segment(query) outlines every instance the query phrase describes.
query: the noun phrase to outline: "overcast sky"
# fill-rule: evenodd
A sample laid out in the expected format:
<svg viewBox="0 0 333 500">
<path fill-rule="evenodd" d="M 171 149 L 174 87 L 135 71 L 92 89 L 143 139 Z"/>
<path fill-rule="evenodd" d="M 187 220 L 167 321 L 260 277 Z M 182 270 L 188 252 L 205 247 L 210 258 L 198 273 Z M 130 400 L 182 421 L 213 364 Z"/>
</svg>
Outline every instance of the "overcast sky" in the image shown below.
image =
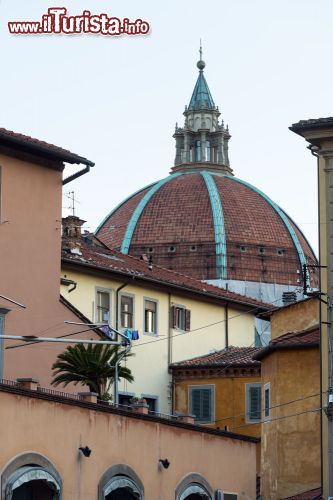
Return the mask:
<svg viewBox="0 0 333 500">
<path fill-rule="evenodd" d="M 1 77 L 0 82 L 0 126 L 56 144 L 88 158 L 97 164 L 91 173 L 66 186 L 66 192 L 74 189 L 77 201 L 75 213 L 87 221 L 86 227 L 93 230 L 112 208 L 124 198 L 141 187 L 168 175 L 174 159 L 174 141 L 172 137 L 176 121 L 182 124 L 184 107 L 189 101 L 198 73 L 196 66 L 200 37 L 203 42 L 205 73 L 213 97 L 230 129 L 230 159 L 235 175 L 257 186 L 282 207 L 300 226 L 316 250 L 317 246 L 317 195 L 315 159 L 306 148 L 305 141 L 288 130 L 289 125 L 299 120 L 333 115 L 332 34 L 333 0 L 171 0 L 164 2 L 149 0 L 57 0 L 0 0 Z M 61 35 L 15 36 L 8 33 L 7 22 L 15 20 L 39 20 L 54 3 L 58 7 L 66 7 L 71 15 L 80 15 L 85 8 L 95 14 L 105 12 L 114 17 L 147 20 L 152 27 L 149 36 L 106 37 L 99 35 Z M 68 206 L 70 202 L 65 197 L 63 205 Z"/>
</svg>

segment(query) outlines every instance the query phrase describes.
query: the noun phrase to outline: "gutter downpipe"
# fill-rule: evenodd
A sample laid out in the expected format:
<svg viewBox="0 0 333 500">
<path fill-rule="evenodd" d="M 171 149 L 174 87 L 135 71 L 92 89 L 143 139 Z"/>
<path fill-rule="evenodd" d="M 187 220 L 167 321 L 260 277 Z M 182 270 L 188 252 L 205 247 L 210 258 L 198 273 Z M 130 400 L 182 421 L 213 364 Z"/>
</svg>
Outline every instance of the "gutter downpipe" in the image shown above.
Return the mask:
<svg viewBox="0 0 333 500">
<path fill-rule="evenodd" d="M 172 326 L 171 317 L 171 295 L 169 291 L 168 294 L 168 370 L 169 372 L 169 367 L 172 361 L 172 339 L 171 324 Z M 171 392 L 171 413 L 173 416 L 175 405 L 175 400 L 174 402 L 175 397 L 174 382 L 173 371 L 171 371 L 171 384 L 170 388 Z"/>
<path fill-rule="evenodd" d="M 114 388 L 114 404 L 117 405 L 119 404 L 118 383 L 118 367 L 120 363 L 120 362 L 127 353 L 129 349 L 129 348 L 124 351 L 124 352 L 122 356 L 118 359 L 115 365 L 115 369 Z M 129 284 L 124 282 L 121 286 L 116 289 L 116 329 L 118 332 L 119 320 L 119 292 Z"/>
<path fill-rule="evenodd" d="M 320 265 L 321 248 L 320 227 L 320 176 L 319 155 L 309 146 L 308 148 L 313 156 L 317 158 L 317 187 L 318 209 L 318 238 L 319 260 Z M 322 306 L 320 301 L 318 301 L 319 305 L 319 326 L 320 334 L 319 338 L 320 356 L 320 408 L 323 408 L 323 395 L 322 368 Z M 320 427 L 320 446 L 321 454 L 320 452 L 321 464 L 321 484 L 323 488 L 323 440 L 322 431 L 323 410 L 321 410 Z M 319 268 L 319 291 L 321 291 L 321 268 Z"/>
<path fill-rule="evenodd" d="M 228 315 L 229 304 L 230 303 L 226 302 L 225 309 L 225 347 L 226 349 L 229 348 L 229 340 Z"/>
</svg>

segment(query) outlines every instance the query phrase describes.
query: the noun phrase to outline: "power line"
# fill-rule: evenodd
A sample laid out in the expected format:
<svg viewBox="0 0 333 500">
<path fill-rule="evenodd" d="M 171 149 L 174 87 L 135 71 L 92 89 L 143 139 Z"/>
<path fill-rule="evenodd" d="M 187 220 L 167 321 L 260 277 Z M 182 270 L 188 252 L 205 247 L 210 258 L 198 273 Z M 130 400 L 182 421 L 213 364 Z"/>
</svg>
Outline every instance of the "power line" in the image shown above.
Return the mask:
<svg viewBox="0 0 333 500">
<path fill-rule="evenodd" d="M 323 410 L 322 406 L 318 408 L 315 408 L 307 410 L 305 410 L 301 412 L 288 415 L 279 417 L 272 419 L 269 418 L 269 419 L 258 422 L 256 423 L 260 424 L 265 423 L 265 424 L 279 420 L 285 419 L 293 417 L 302 415 L 308 413 L 315 412 Z M 246 427 L 251 424 L 244 424 L 244 425 L 233 427 L 230 428 L 233 429 L 233 430 L 241 428 Z"/>
<path fill-rule="evenodd" d="M 262 413 L 266 410 L 270 410 L 281 407 L 285 406 L 298 402 L 315 397 L 320 396 L 320 393 L 316 393 L 311 395 L 296 399 L 283 403 L 275 405 L 273 405 L 268 408 L 264 408 L 260 410 L 260 413 Z M 242 417 L 246 417 L 247 413 L 242 413 L 242 414 L 226 417 L 214 420 L 213 424 L 214 423 L 221 422 L 221 421 L 234 419 Z M 260 421 L 258 422 L 252 422 L 245 424 L 243 425 L 245 426 L 256 425 L 259 423 L 263 423 Z M 323 394 L 327 393 L 329 391 L 323 391 L 322 395 Z"/>
<path fill-rule="evenodd" d="M 168 340 L 179 336 L 183 336 L 188 334 L 197 332 L 215 325 L 225 323 L 227 320 L 223 319 L 216 322 L 210 324 L 204 325 L 195 329 L 185 332 L 180 332 L 180 333 L 169 336 L 167 334 L 162 338 L 157 339 L 139 344 L 133 345 L 132 348 L 135 348 L 162 341 Z M 241 316 L 249 314 L 257 310 L 259 306 L 256 306 L 246 311 L 230 317 L 228 319 L 228 322 Z M 16 346 L 14 348 L 23 347 L 29 345 L 29 343 L 25 343 Z M 69 334 L 70 335 L 75 335 L 83 332 L 81 331 L 77 332 Z M 278 299 L 270 304 L 273 304 L 276 302 L 281 301 Z M 250 346 L 245 346 L 250 348 L 253 344 Z"/>
</svg>

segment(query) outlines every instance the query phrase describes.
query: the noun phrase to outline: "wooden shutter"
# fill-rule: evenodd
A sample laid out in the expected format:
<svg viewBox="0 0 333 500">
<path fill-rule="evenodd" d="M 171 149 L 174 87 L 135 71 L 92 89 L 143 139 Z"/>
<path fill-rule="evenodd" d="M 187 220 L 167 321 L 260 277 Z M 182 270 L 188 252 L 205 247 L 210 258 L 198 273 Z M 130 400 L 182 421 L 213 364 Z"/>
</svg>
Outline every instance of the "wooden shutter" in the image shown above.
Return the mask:
<svg viewBox="0 0 333 500">
<path fill-rule="evenodd" d="M 187 309 L 185 311 L 185 331 L 190 331 L 191 327 L 191 311 Z"/>
<path fill-rule="evenodd" d="M 211 389 L 202 389 L 201 393 L 202 411 L 202 416 L 201 420 L 204 421 L 210 421 L 211 419 L 211 393 Z"/>
<path fill-rule="evenodd" d="M 249 389 L 249 419 L 252 420 L 260 420 L 261 418 L 261 386 L 257 385 L 259 386 L 251 386 Z"/>
<path fill-rule="evenodd" d="M 190 406 L 190 412 L 195 415 L 197 421 L 202 422 L 207 422 L 211 421 L 212 417 L 212 388 L 195 388 L 191 389 Z"/>
<path fill-rule="evenodd" d="M 195 414 L 196 419 L 200 420 L 201 414 L 201 389 L 192 389 L 191 394 L 191 407 L 190 411 L 194 416 Z"/>
<path fill-rule="evenodd" d="M 172 328 L 176 328 L 177 322 L 177 310 L 175 306 L 171 306 L 171 312 L 170 310 L 171 320 L 171 324 Z"/>
</svg>

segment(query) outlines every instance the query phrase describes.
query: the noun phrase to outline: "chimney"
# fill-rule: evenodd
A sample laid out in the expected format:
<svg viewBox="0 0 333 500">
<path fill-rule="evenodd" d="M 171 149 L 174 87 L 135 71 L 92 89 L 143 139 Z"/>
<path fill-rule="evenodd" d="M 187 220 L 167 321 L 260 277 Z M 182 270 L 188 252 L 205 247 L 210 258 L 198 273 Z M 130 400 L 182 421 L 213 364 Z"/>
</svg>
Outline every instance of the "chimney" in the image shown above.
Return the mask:
<svg viewBox="0 0 333 500">
<path fill-rule="evenodd" d="M 63 248 L 69 250 L 71 253 L 81 255 L 81 228 L 85 221 L 76 216 L 71 215 L 62 219 L 62 244 Z"/>
</svg>

